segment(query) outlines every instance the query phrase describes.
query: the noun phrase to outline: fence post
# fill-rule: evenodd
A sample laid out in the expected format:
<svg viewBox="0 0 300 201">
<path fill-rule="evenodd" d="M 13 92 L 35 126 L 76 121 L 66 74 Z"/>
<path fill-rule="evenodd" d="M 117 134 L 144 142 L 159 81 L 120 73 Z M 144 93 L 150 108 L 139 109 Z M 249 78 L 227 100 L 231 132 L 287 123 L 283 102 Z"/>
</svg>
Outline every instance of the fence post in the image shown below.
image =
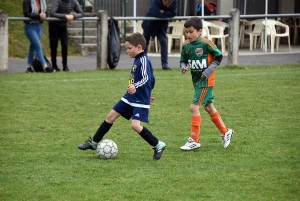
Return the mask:
<svg viewBox="0 0 300 201">
<path fill-rule="evenodd" d="M 108 48 L 108 14 L 106 10 L 99 10 L 97 14 L 98 18 L 97 25 L 97 69 L 106 68 L 107 68 L 107 64 Z"/>
<path fill-rule="evenodd" d="M 8 19 L 7 14 L 4 10 L 0 10 L 0 73 L 7 73 L 8 71 Z"/>
<path fill-rule="evenodd" d="M 228 54 L 228 58 L 227 65 L 230 66 L 238 65 L 238 55 L 239 49 L 238 36 L 239 38 L 240 13 L 239 9 L 234 8 L 236 9 L 231 9 L 229 15 L 232 17 L 230 21 L 229 22 L 229 39 Z"/>
</svg>

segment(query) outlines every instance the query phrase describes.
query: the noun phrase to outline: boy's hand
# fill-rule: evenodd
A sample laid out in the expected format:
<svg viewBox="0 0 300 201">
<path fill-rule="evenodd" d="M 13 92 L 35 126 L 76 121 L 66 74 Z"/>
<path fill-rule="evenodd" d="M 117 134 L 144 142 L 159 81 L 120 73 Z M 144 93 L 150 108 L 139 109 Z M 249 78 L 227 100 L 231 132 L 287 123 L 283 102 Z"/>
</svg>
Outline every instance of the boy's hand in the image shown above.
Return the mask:
<svg viewBox="0 0 300 201">
<path fill-rule="evenodd" d="M 150 99 L 150 102 L 154 102 L 155 100 L 154 96 L 153 98 L 152 96 Z"/>
<path fill-rule="evenodd" d="M 182 69 L 182 74 L 184 74 L 188 71 L 188 67 L 186 67 Z"/>
<path fill-rule="evenodd" d="M 134 94 L 136 92 L 136 88 L 135 88 L 134 84 L 132 84 L 128 86 L 127 91 L 129 94 Z"/>
</svg>

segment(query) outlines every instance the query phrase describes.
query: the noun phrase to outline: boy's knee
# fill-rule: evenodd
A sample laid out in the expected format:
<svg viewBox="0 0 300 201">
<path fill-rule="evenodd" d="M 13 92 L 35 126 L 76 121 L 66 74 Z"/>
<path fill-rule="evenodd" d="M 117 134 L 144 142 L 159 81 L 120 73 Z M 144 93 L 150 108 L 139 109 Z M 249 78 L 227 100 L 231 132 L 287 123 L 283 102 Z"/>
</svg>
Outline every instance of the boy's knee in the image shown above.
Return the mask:
<svg viewBox="0 0 300 201">
<path fill-rule="evenodd" d="M 131 123 L 131 128 L 138 133 L 140 133 L 141 132 L 143 128 L 140 124 L 140 123 L 133 121 Z"/>
<path fill-rule="evenodd" d="M 216 110 L 211 102 L 210 104 L 209 104 L 205 106 L 204 105 L 204 109 L 205 109 L 207 113 L 212 114 L 216 112 Z"/>
<path fill-rule="evenodd" d="M 194 104 L 191 104 L 190 107 L 190 111 L 193 112 L 198 111 L 199 110 L 199 106 Z"/>
<path fill-rule="evenodd" d="M 131 128 L 137 132 L 138 132 L 139 125 L 135 124 L 132 123 L 131 126 Z"/>
<path fill-rule="evenodd" d="M 111 111 L 107 116 L 106 118 L 106 122 L 110 124 L 112 124 L 115 120 L 115 116 Z"/>
</svg>

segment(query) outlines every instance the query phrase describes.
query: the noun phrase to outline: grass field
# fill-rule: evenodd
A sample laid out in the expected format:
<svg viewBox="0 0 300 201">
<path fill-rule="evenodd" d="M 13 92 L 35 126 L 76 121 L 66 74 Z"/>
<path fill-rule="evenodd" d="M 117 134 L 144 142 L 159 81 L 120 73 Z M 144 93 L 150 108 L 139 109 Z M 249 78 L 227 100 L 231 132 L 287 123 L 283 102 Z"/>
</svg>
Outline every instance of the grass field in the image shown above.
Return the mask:
<svg viewBox="0 0 300 201">
<path fill-rule="evenodd" d="M 150 122 L 147 126 L 154 134 L 167 143 L 167 148 L 161 160 L 152 161 L 153 150 L 130 128 L 130 122 L 119 118 L 105 138 L 112 139 L 118 144 L 119 152 L 114 160 L 100 160 L 94 151 L 79 151 L 76 146 L 86 140 L 88 136 L 92 136 L 109 111 L 125 92 L 129 74 L 128 70 L 115 70 L 83 71 L 74 73 L 32 74 L 14 74 L 0 75 L 0 200 L 6 201 L 15 200 L 111 200 L 115 201 L 126 200 L 174 200 L 178 201 L 203 200 L 229 201 L 234 200 L 300 200 L 300 137 L 299 133 L 300 123 L 300 66 L 284 66 L 260 67 L 244 68 L 240 67 L 218 68 L 215 92 L 215 105 L 227 126 L 235 130 L 231 145 L 226 150 L 222 147 L 220 134 L 202 108 L 201 149 L 185 153 L 178 148 L 186 142 L 189 135 L 190 114 L 189 108 L 193 92 L 190 74 L 182 75 L 178 69 L 171 72 L 155 70 L 156 84 L 153 95 L 156 99 L 150 110 Z"/>
</svg>

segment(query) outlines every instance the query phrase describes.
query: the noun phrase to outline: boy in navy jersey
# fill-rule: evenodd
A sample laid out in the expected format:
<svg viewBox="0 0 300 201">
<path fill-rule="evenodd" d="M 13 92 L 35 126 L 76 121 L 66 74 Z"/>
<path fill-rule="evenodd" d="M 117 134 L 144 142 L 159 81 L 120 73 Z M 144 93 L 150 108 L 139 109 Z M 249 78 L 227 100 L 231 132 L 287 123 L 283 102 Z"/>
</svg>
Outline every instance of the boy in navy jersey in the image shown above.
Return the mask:
<svg viewBox="0 0 300 201">
<path fill-rule="evenodd" d="M 153 160 L 159 160 L 166 146 L 164 142 L 160 141 L 145 127 L 141 126 L 141 122 L 145 122 L 148 123 L 148 119 L 150 104 L 154 100 L 151 96 L 151 92 L 155 84 L 155 79 L 153 72 L 152 64 L 148 56 L 144 52 L 146 44 L 145 38 L 139 33 L 135 33 L 125 38 L 125 43 L 129 56 L 134 59 L 130 75 L 128 88 L 125 94 L 109 113 L 104 122 L 100 126 L 93 137 L 88 139 L 86 142 L 78 146 L 79 149 L 84 150 L 90 149 L 95 150 L 98 144 L 110 129 L 114 122 L 118 117 L 122 116 L 128 120 L 131 119 L 131 127 L 136 132 L 149 144 L 153 147 L 154 151 Z"/>
</svg>

